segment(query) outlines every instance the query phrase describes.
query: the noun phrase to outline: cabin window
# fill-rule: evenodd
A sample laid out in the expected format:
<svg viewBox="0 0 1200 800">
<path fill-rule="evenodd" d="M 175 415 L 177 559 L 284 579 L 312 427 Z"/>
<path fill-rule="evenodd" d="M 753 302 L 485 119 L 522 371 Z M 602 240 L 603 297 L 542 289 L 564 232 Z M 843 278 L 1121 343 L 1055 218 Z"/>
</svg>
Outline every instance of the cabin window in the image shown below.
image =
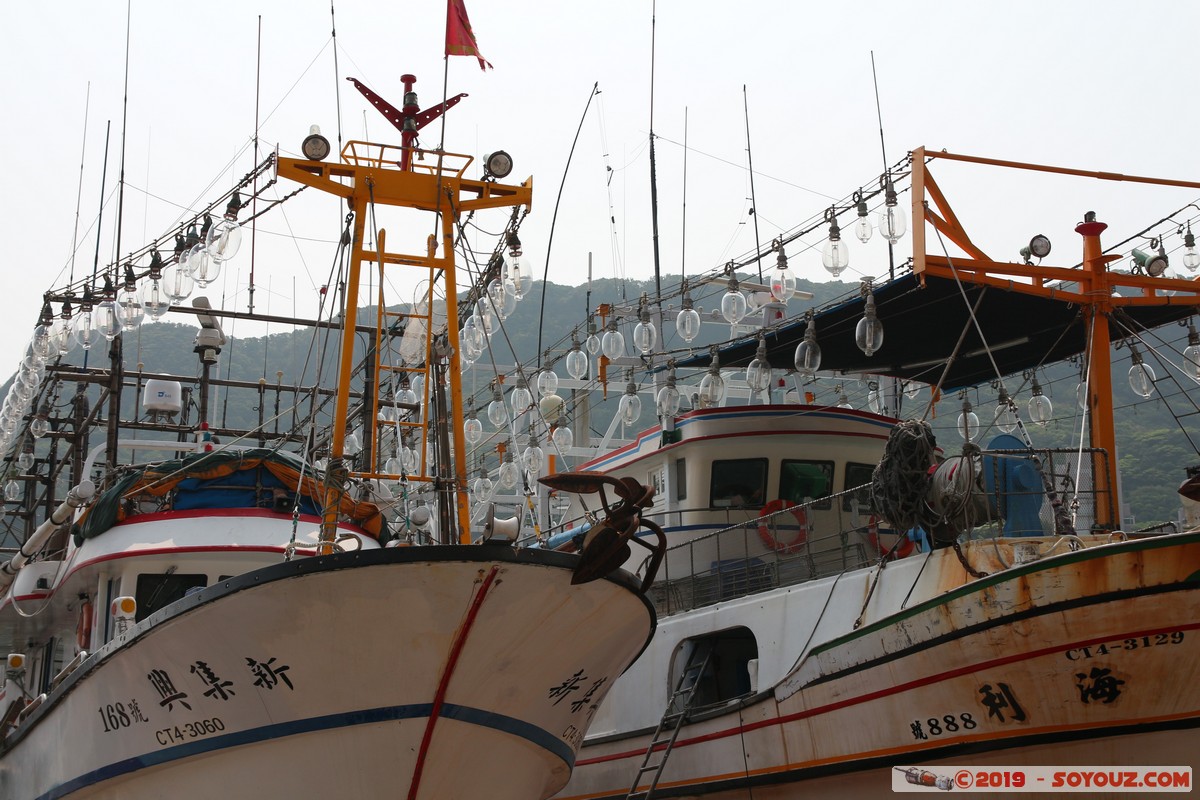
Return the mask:
<svg viewBox="0 0 1200 800">
<path fill-rule="evenodd" d="M 764 503 L 767 476 L 768 459 L 756 459 L 716 460 L 711 463 L 710 508 L 732 508 L 761 507 Z"/>
<path fill-rule="evenodd" d="M 172 574 L 142 574 L 138 576 L 135 598 L 137 603 L 137 610 L 135 620 L 139 622 L 165 606 L 184 597 L 191 589 L 202 588 L 208 586 L 207 575 L 171 573 Z"/>
<path fill-rule="evenodd" d="M 685 459 L 677 459 L 675 462 L 675 500 L 682 500 L 686 499 L 687 493 L 687 484 L 686 463 Z"/>
<path fill-rule="evenodd" d="M 857 491 L 843 495 L 842 506 L 844 511 L 852 511 L 852 500 L 858 500 L 859 513 L 868 514 L 873 513 L 873 509 L 869 486 L 872 481 L 875 465 L 849 462 L 846 466 L 846 472 L 844 490 L 848 492 L 852 489 L 857 489 Z"/>
<path fill-rule="evenodd" d="M 832 493 L 834 469 L 834 463 L 830 461 L 800 460 L 784 460 L 781 465 L 779 498 L 801 505 L 808 497 L 815 501 L 813 507 L 817 509 L 830 509 L 833 503 L 828 498 Z"/>
<path fill-rule="evenodd" d="M 739 626 L 681 642 L 672 660 L 671 674 L 672 690 L 686 688 L 684 682 L 697 681 L 696 690 L 689 707 L 694 709 L 718 704 L 753 693 L 756 689 L 758 652 L 755 637 L 747 627 Z M 695 674 L 702 664 L 703 669 L 696 678 Z"/>
</svg>

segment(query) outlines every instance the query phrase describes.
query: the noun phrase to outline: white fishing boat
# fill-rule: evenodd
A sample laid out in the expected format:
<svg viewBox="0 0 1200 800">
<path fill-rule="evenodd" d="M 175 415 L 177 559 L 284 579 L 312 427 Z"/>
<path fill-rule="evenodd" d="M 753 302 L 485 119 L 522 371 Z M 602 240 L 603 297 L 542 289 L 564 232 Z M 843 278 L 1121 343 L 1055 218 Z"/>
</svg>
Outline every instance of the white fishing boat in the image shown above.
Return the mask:
<svg viewBox="0 0 1200 800">
<path fill-rule="evenodd" d="M 0 435 L 9 463 L 6 510 L 20 546 L 0 566 L 0 652 L 8 658 L 0 704 L 0 797 L 8 799 L 252 797 L 546 798 L 565 786 L 589 716 L 651 637 L 656 617 L 638 579 L 618 569 L 592 581 L 579 574 L 580 556 L 515 545 L 515 523 L 502 520 L 472 531 L 467 516 L 467 464 L 458 352 L 456 231 L 467 215 L 501 209 L 501 256 L 531 203 L 533 183 L 503 184 L 511 162 L 504 153 L 486 159 L 416 148 L 414 130 L 456 101 L 420 111 L 408 75 L 404 105 L 392 119 L 405 136 L 400 146 L 351 141 L 329 161 L 329 143 L 315 131 L 304 142 L 304 159 L 270 156 L 233 188 L 177 228 L 174 255 L 146 246 L 96 275 L 49 290 L 24 363 L 5 402 Z M 235 254 L 241 234 L 237 219 L 270 174 L 318 187 L 350 211 L 341 250 L 345 272 L 337 318 L 311 321 L 313 332 L 335 331 L 341 344 L 335 380 L 240 381 L 220 376 L 225 320 L 281 320 L 188 297 L 193 280 L 202 287 Z M 194 373 L 188 352 L 173 354 L 174 374 L 149 374 L 123 354 L 122 341 L 147 315 L 156 318 L 196 319 Z M 247 429 L 220 422 L 211 391 L 259 414 Z M 389 207 L 427 214 L 387 234 L 375 217 Z M 356 312 L 369 271 L 379 277 L 369 315 Z M 395 284 L 422 288 L 401 307 L 384 292 Z M 637 528 L 638 506 L 614 509 Z M 78 343 L 93 359 L 70 358 Z"/>
<path fill-rule="evenodd" d="M 1200 653 L 1200 534 L 1192 481 L 1180 490 L 1187 513 L 1176 523 L 1140 531 L 1123 524 L 1113 420 L 1112 342 L 1123 345 L 1138 399 L 1156 390 L 1149 355 L 1170 362 L 1170 348 L 1149 332 L 1168 323 L 1188 324 L 1200 300 L 1196 282 L 1168 270 L 1165 249 L 1103 249 L 1097 215 L 1071 211 L 1083 258 L 1050 267 L 1048 239 L 1036 237 L 1019 263 L 993 259 L 975 245 L 930 173 L 945 161 L 1196 189 L 1200 183 L 1117 176 L 916 150 L 870 194 L 832 208 L 825 222 L 879 205 L 881 232 L 897 236 L 897 190 L 911 194 L 913 259 L 894 280 L 866 282 L 855 296 L 798 319 L 783 316 L 793 283 L 780 239 L 772 285 L 751 285 L 749 305 L 734 264 L 690 282 L 727 284 L 722 323 L 732 338 L 709 349 L 693 342 L 700 319 L 685 283 L 669 296 L 597 307 L 601 325 L 582 326 L 524 378 L 571 393 L 569 401 L 543 401 L 523 446 L 534 447 L 558 428 L 596 426 L 596 407 L 583 399 L 602 389 L 622 399 L 605 434 L 565 436 L 557 454 L 575 459 L 568 475 L 543 474 L 542 486 L 498 492 L 543 514 L 548 549 L 583 550 L 591 570 L 657 568 L 659 559 L 627 545 L 645 536 L 597 518 L 596 491 L 620 492 L 624 481 L 654 487 L 643 517 L 663 529 L 669 548 L 649 592 L 660 614 L 652 644 L 616 684 L 593 718 L 569 783 L 556 797 L 572 799 L 675 797 L 752 798 L 884 796 L 894 780 L 924 781 L 920 765 L 1196 765 L 1200 703 L 1195 671 Z M 1064 448 L 1037 443 L 1052 410 L 1036 381 L 1041 366 L 1081 353 L 1082 442 Z M 957 400 L 936 442 L 926 418 L 932 402 L 895 414 L 905 388 L 928 385 L 935 396 L 995 381 L 1001 389 L 994 418 Z M 829 378 L 863 381 L 874 411 L 813 402 L 806 392 L 829 391 Z M 1200 265 L 1184 210 L 1139 233 L 1144 238 L 1178 234 L 1187 275 Z M 1194 390 L 1200 339 L 1190 326 L 1189 350 L 1174 354 L 1173 373 Z M 643 396 L 658 412 L 658 424 L 634 433 Z M 632 330 L 635 348 L 598 337 Z M 543 379 L 562 359 L 571 378 Z M 674 350 L 661 344 L 675 316 Z M 1017 385 L 1031 400 L 1028 410 L 1016 406 Z M 624 395 L 611 384 L 630 370 Z M 568 504 L 556 494 L 583 491 Z"/>
</svg>

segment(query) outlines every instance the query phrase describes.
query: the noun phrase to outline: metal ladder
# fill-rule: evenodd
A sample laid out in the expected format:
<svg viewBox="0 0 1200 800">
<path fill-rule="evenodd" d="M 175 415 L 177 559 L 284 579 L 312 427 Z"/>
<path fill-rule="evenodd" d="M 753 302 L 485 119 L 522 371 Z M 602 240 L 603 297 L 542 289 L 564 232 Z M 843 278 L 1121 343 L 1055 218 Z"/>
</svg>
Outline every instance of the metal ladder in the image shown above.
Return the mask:
<svg viewBox="0 0 1200 800">
<path fill-rule="evenodd" d="M 665 765 L 687 716 L 702 675 L 714 656 L 711 642 L 703 642 L 698 644 L 673 691 L 663 716 L 652 736 L 641 765 L 635 775 L 632 786 L 626 796 L 626 800 L 650 800 L 663 772 Z M 637 789 L 646 773 L 653 773 L 649 785 L 643 790 Z M 656 748 L 665 744 L 660 759 L 655 761 Z"/>
</svg>

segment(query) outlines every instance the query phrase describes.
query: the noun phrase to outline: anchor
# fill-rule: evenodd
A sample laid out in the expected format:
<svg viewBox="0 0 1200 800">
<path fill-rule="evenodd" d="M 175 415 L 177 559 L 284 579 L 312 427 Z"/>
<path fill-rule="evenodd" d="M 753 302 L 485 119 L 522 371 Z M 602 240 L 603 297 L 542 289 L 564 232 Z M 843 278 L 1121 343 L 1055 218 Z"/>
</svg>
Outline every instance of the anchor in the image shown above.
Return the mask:
<svg viewBox="0 0 1200 800">
<path fill-rule="evenodd" d="M 581 551 L 581 559 L 574 571 L 571 583 L 575 586 L 604 577 L 622 565 L 631 555 L 630 541 L 636 543 L 651 551 L 650 560 L 640 590 L 644 594 L 653 582 L 666 550 L 666 536 L 661 527 L 652 521 L 641 519 L 641 511 L 653 505 L 654 487 L 642 484 L 630 477 L 620 479 L 594 472 L 567 472 L 539 478 L 539 482 L 552 489 L 575 494 L 593 494 L 598 493 L 605 517 L 586 534 Z M 654 533 L 657 538 L 656 544 L 650 544 L 635 535 L 642 526 Z M 614 505 L 610 505 L 605 486 L 611 488 L 620 500 Z"/>
</svg>

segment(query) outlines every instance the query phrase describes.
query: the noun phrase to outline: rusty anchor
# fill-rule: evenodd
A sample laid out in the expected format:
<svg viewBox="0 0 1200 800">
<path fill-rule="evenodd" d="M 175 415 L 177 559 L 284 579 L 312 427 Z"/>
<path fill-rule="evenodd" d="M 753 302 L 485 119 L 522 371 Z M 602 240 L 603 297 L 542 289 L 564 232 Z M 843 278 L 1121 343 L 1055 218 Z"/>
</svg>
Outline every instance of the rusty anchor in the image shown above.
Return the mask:
<svg viewBox="0 0 1200 800">
<path fill-rule="evenodd" d="M 542 477 L 538 481 L 551 489 L 576 494 L 599 494 L 605 517 L 587 532 L 581 551 L 581 558 L 573 573 L 572 584 L 582 584 L 604 577 L 622 565 L 631 555 L 630 541 L 651 550 L 650 560 L 640 589 L 644 594 L 653 582 L 666 550 L 666 536 L 661 527 L 652 521 L 641 519 L 642 510 L 652 505 L 655 489 L 630 477 L 616 478 L 596 472 L 566 472 Z M 642 526 L 656 535 L 657 542 L 652 545 L 636 535 Z M 610 505 L 606 487 L 610 488 L 619 500 L 615 505 Z"/>
</svg>

